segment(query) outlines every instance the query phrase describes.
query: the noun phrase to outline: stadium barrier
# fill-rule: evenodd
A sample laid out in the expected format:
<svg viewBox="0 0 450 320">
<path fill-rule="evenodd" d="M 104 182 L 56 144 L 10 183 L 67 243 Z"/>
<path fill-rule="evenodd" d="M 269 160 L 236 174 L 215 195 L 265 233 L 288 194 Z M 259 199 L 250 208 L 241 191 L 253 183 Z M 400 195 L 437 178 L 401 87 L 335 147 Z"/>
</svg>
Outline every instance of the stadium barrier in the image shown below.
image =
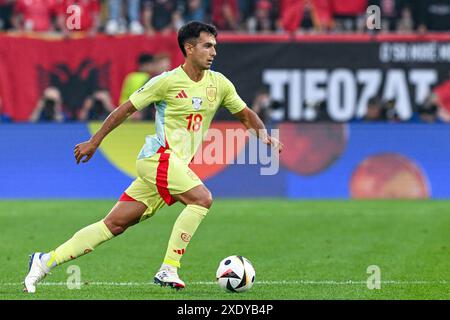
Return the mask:
<svg viewBox="0 0 450 320">
<path fill-rule="evenodd" d="M 65 107 L 70 110 L 81 108 L 84 99 L 96 89 L 105 89 L 109 91 L 115 105 L 118 103 L 122 83 L 128 73 L 136 71 L 138 66 L 137 61 L 140 54 L 147 53 L 155 54 L 165 53 L 170 56 L 172 65 L 176 66 L 182 63 L 183 57 L 179 49 L 175 35 L 156 35 L 151 38 L 136 36 L 111 37 L 100 35 L 94 38 L 86 38 L 66 40 L 0 35 L 0 94 L 3 104 L 4 112 L 10 116 L 14 121 L 28 121 L 31 114 L 44 90 L 50 86 L 56 87 L 60 90 Z"/>
<path fill-rule="evenodd" d="M 370 98 L 377 96 L 385 100 L 393 100 L 395 109 L 401 120 L 409 120 L 417 107 L 423 103 L 433 89 L 444 83 L 450 82 L 450 34 L 409 35 L 323 35 L 301 36 L 279 35 L 240 35 L 223 33 L 218 36 L 218 54 L 211 68 L 225 74 L 235 85 L 244 101 L 251 105 L 257 91 L 268 86 L 272 98 L 282 104 L 285 110 L 284 119 L 289 121 L 312 120 L 319 115 L 309 107 L 313 103 L 323 101 L 331 121 L 346 121 L 364 116 Z M 52 40 L 0 35 L 0 94 L 5 112 L 15 121 L 27 121 L 44 89 L 50 85 L 60 89 L 64 103 L 71 109 L 80 107 L 86 95 L 97 88 L 110 90 L 114 104 L 118 103 L 122 81 L 128 73 L 135 70 L 137 57 L 144 52 L 154 53 L 165 52 L 171 55 L 172 68 L 178 66 L 184 60 L 174 35 L 149 37 L 143 36 L 99 37 L 67 40 Z M 217 116 L 223 120 L 231 119 L 227 113 L 222 113 Z M 445 91 L 443 99 L 449 99 Z M 450 103 L 446 105 L 450 112 Z"/>
<path fill-rule="evenodd" d="M 423 104 L 432 91 L 446 83 L 450 83 L 450 35 L 408 36 L 397 35 L 372 37 L 367 35 L 325 35 L 270 38 L 266 41 L 261 38 L 242 37 L 242 39 L 233 37 L 221 43 L 213 67 L 227 75 L 233 82 L 244 101 L 252 102 L 256 92 L 267 86 L 272 99 L 281 103 L 284 110 L 283 119 L 289 121 L 313 121 L 321 117 L 320 112 L 311 106 L 322 103 L 327 117 L 332 121 L 342 122 L 362 118 L 366 113 L 369 100 L 376 97 L 383 101 L 392 100 L 394 109 L 402 121 L 410 121 L 418 107 Z M 446 102 L 444 106 L 450 111 L 448 85 L 447 92 L 435 91 Z"/>
<path fill-rule="evenodd" d="M 430 198 L 437 199 L 450 198 L 450 139 L 450 126 L 442 124 L 375 124 L 353 123 L 326 123 L 308 124 L 283 122 L 276 126 L 286 146 L 281 156 L 276 174 L 262 175 L 262 167 L 276 166 L 275 162 L 252 162 L 250 153 L 251 139 L 244 140 L 244 143 L 228 144 L 215 152 L 232 155 L 223 163 L 195 164 L 193 168 L 216 197 L 279 197 L 309 199 L 324 198 L 348 199 L 353 198 Z M 88 164 L 75 165 L 73 149 L 76 144 L 85 140 L 99 127 L 101 123 L 75 124 L 0 124 L 0 144 L 3 150 L 0 156 L 0 199 L 97 198 L 118 198 L 134 177 L 135 160 L 147 134 L 154 132 L 153 123 L 130 123 L 124 124 L 111 133 Z M 218 132 L 240 129 L 237 122 L 215 122 L 212 128 Z"/>
</svg>

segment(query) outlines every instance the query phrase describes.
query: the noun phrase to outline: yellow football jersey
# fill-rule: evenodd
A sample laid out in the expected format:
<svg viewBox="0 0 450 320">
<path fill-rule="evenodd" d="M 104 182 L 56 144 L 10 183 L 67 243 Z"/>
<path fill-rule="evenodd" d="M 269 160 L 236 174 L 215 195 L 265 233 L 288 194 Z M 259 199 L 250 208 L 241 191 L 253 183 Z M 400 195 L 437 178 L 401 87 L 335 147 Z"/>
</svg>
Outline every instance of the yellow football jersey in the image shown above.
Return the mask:
<svg viewBox="0 0 450 320">
<path fill-rule="evenodd" d="M 142 87 L 130 96 L 130 100 L 136 109 L 140 110 L 153 104 L 156 108 L 156 134 L 146 137 L 144 146 L 139 154 L 138 159 L 149 157 L 159 151 L 168 149 L 175 153 L 179 159 L 186 163 L 190 162 L 205 136 L 217 109 L 221 106 L 225 107 L 233 114 L 243 110 L 247 106 L 237 93 L 233 84 L 223 74 L 210 70 L 205 70 L 203 78 L 197 82 L 191 80 L 181 66 L 151 79 Z"/>
</svg>

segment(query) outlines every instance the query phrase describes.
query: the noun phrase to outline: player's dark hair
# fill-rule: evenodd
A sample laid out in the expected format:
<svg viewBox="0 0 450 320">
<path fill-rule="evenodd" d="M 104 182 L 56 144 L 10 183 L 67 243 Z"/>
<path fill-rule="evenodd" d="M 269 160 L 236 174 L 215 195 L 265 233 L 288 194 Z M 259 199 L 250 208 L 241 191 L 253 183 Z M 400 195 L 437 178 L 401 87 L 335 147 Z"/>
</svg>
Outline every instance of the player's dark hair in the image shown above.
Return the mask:
<svg viewBox="0 0 450 320">
<path fill-rule="evenodd" d="M 178 43 L 181 50 L 184 56 L 186 57 L 186 52 L 184 46 L 185 43 L 193 39 L 197 39 L 200 35 L 201 32 L 205 32 L 209 33 L 215 37 L 217 37 L 217 29 L 212 25 L 196 21 L 191 21 L 181 27 L 178 32 Z"/>
<path fill-rule="evenodd" d="M 154 56 L 153 55 L 144 53 L 145 54 L 141 54 L 138 58 L 138 63 L 139 65 L 147 63 L 149 63 L 153 62 L 154 58 Z"/>
</svg>

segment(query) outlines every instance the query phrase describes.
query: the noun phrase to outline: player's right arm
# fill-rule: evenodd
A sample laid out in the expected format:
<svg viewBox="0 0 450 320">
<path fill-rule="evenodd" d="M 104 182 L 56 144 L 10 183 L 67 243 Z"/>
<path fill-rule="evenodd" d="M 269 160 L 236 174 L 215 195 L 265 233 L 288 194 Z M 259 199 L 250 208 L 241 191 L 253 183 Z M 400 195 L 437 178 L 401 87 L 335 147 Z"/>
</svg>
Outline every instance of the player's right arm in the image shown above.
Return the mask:
<svg viewBox="0 0 450 320">
<path fill-rule="evenodd" d="M 122 123 L 132 114 L 137 111 L 137 110 L 129 100 L 128 100 L 110 113 L 103 123 L 100 129 L 87 141 L 76 145 L 74 151 L 75 158 L 78 165 L 81 161 L 84 163 L 90 160 L 101 143 L 104 138 L 114 129 Z M 81 159 L 86 158 L 83 160 Z"/>
</svg>

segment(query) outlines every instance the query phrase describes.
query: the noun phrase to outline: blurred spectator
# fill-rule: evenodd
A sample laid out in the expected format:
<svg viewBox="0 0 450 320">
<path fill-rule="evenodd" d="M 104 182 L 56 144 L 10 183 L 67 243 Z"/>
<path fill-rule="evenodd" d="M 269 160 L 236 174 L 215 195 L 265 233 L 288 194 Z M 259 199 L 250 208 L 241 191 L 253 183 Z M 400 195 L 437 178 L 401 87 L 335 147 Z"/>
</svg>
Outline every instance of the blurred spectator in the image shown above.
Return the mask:
<svg viewBox="0 0 450 320">
<path fill-rule="evenodd" d="M 254 23 L 256 22 L 254 20 L 255 16 L 256 4 L 259 0 L 238 0 L 238 4 L 240 15 L 241 29 L 247 30 L 253 32 L 255 29 Z"/>
<path fill-rule="evenodd" d="M 278 101 L 273 100 L 270 95 L 267 87 L 263 87 L 257 91 L 254 98 L 252 103 L 251 108 L 261 119 L 266 125 L 266 126 L 270 128 L 278 122 L 284 120 L 285 112 L 283 105 Z"/>
<path fill-rule="evenodd" d="M 395 99 L 391 99 L 387 101 L 386 101 L 382 104 L 383 108 L 383 120 L 385 120 L 389 122 L 399 122 L 401 121 L 395 108 L 396 102 L 396 100 Z"/>
<path fill-rule="evenodd" d="M 283 121 L 285 117 L 285 106 L 279 101 L 275 101 L 277 100 L 273 101 L 272 101 L 270 114 L 272 127 L 273 126 L 277 123 Z"/>
<path fill-rule="evenodd" d="M 327 108 L 327 101 L 325 100 L 321 100 L 314 104 L 313 106 L 315 110 L 315 121 L 321 122 L 324 121 L 331 121 L 331 117 L 329 115 Z"/>
<path fill-rule="evenodd" d="M 119 103 L 121 104 L 127 101 L 131 94 L 137 90 L 141 87 L 155 74 L 155 70 L 154 57 L 149 54 L 143 54 L 139 56 L 137 63 L 138 67 L 137 71 L 132 72 L 127 75 L 122 85 L 121 93 Z"/>
<path fill-rule="evenodd" d="M 166 53 L 161 53 L 154 56 L 147 54 L 140 55 L 138 59 L 138 70 L 127 75 L 123 83 L 119 102 L 121 104 L 128 100 L 129 96 L 145 84 L 150 78 L 170 69 L 171 65 L 170 56 Z M 143 111 L 135 112 L 132 116 L 132 120 L 147 120 L 154 119 L 154 112 L 153 108 L 145 108 Z"/>
<path fill-rule="evenodd" d="M 183 13 L 183 18 L 184 22 L 195 21 L 206 21 L 206 12 L 207 8 L 206 7 L 206 2 L 208 1 L 202 0 L 186 0 L 185 3 L 186 1 L 185 7 Z"/>
<path fill-rule="evenodd" d="M 17 0 L 14 9 L 12 23 L 15 29 L 21 31 L 38 31 L 43 32 L 50 31 L 54 31 L 54 27 L 52 23 L 52 19 L 57 13 L 57 4 L 56 0 Z"/>
<path fill-rule="evenodd" d="M 331 29 L 333 25 L 333 21 L 332 6 L 331 0 L 308 0 L 305 4 L 305 9 L 308 10 L 309 15 L 309 19 L 311 20 L 314 30 L 314 31 L 323 32 L 327 31 Z"/>
<path fill-rule="evenodd" d="M 212 22 L 219 30 L 223 30 L 234 31 L 238 30 L 239 26 L 239 15 L 238 0 L 211 0 L 212 11 L 211 16 Z"/>
<path fill-rule="evenodd" d="M 50 87 L 45 89 L 43 95 L 39 100 L 36 107 L 32 113 L 30 117 L 30 122 L 62 122 L 66 120 L 66 118 L 63 112 L 61 95 L 59 90 L 54 87 Z"/>
<path fill-rule="evenodd" d="M 411 6 L 408 4 L 403 7 L 401 11 L 399 20 L 397 24 L 397 31 L 403 33 L 410 33 L 414 31 L 414 23 L 412 10 Z"/>
<path fill-rule="evenodd" d="M 96 121 L 104 121 L 107 117 L 114 109 L 110 95 L 108 91 L 100 89 L 96 91 L 91 95 L 86 98 L 82 107 L 78 115 L 78 120 L 83 121 L 89 120 Z"/>
<path fill-rule="evenodd" d="M 180 28 L 183 23 L 181 12 L 178 7 L 175 0 L 144 0 L 143 18 L 143 22 L 145 27 L 146 32 L 150 35 L 156 32 L 160 32 L 165 34 L 170 33 L 176 31 Z"/>
<path fill-rule="evenodd" d="M 290 32 L 295 32 L 298 28 L 303 15 L 303 0 L 280 0 L 280 22 L 283 30 Z"/>
<path fill-rule="evenodd" d="M 438 118 L 440 122 L 449 123 L 450 123 L 450 112 L 446 109 L 439 107 L 437 112 Z"/>
<path fill-rule="evenodd" d="M 170 70 L 171 66 L 171 59 L 169 54 L 164 52 L 162 53 L 156 54 L 154 58 L 154 74 L 157 75 L 161 74 L 163 72 Z"/>
<path fill-rule="evenodd" d="M 433 123 L 438 121 L 438 111 L 436 95 L 432 94 L 430 94 L 428 98 L 425 100 L 424 104 L 419 106 L 418 109 L 418 114 L 420 122 Z"/>
<path fill-rule="evenodd" d="M 418 7 L 418 16 L 417 16 L 419 27 L 418 25 L 418 30 L 422 32 L 429 31 L 450 31 L 450 0 L 419 0 Z"/>
<path fill-rule="evenodd" d="M 278 13 L 273 2 L 268 0 L 257 0 L 256 4 L 254 16 L 250 17 L 247 22 L 248 31 L 253 32 L 257 31 L 260 32 L 273 32 L 277 30 L 276 23 L 276 14 Z"/>
<path fill-rule="evenodd" d="M 112 35 L 119 33 L 125 33 L 127 30 L 127 19 L 122 15 L 124 2 L 126 2 L 126 12 L 128 20 L 128 31 L 133 34 L 142 34 L 144 30 L 141 21 L 141 15 L 140 8 L 141 4 L 140 0 L 128 0 L 124 1 L 120 0 L 109 0 L 109 19 L 105 27 L 105 33 Z"/>
<path fill-rule="evenodd" d="M 280 0 L 280 22 L 281 26 L 285 31 L 294 32 L 300 28 L 304 30 L 326 31 L 330 29 L 333 23 L 332 14 L 332 0 Z"/>
<path fill-rule="evenodd" d="M 14 6 L 14 1 L 16 0 L 0 0 L 0 31 L 3 30 L 7 30 L 11 28 L 12 27 L 11 20 L 12 15 Z"/>
<path fill-rule="evenodd" d="M 267 89 L 265 88 L 264 88 L 257 91 L 253 100 L 253 102 L 251 108 L 259 117 L 265 124 L 269 124 L 268 123 L 270 119 L 270 106 L 272 102 L 271 99 L 270 95 Z"/>
<path fill-rule="evenodd" d="M 417 106 L 417 110 L 414 111 L 412 116 L 409 121 L 412 122 L 431 123 L 442 122 L 443 119 L 440 119 L 439 106 L 439 101 L 438 97 L 435 92 L 431 92 L 424 101 L 422 105 Z"/>
<path fill-rule="evenodd" d="M 365 18 L 366 10 L 368 6 L 368 0 L 353 0 L 349 1 L 335 0 L 331 0 L 332 6 L 332 11 L 334 14 L 335 27 L 336 31 L 342 31 L 346 32 L 357 31 L 362 31 L 366 29 Z"/>
<path fill-rule="evenodd" d="M 170 70 L 171 64 L 170 56 L 166 53 L 159 53 L 154 56 L 152 71 L 152 77 L 160 74 L 166 71 Z M 133 114 L 133 119 L 147 120 L 151 120 L 155 119 L 155 108 L 146 108 L 142 110 Z"/>
<path fill-rule="evenodd" d="M 362 120 L 366 122 L 379 121 L 384 120 L 383 107 L 380 102 L 379 98 L 373 97 L 375 98 L 370 98 L 368 101 L 367 110 L 365 115 Z"/>
<path fill-rule="evenodd" d="M 98 31 L 100 24 L 100 0 L 61 0 L 56 10 L 57 12 L 57 21 L 58 27 L 65 35 L 69 35 L 70 32 L 75 32 L 79 31 L 86 32 L 91 36 L 94 36 Z M 80 11 L 79 25 L 75 25 L 72 16 L 74 12 L 70 8 L 76 5 Z"/>
</svg>

